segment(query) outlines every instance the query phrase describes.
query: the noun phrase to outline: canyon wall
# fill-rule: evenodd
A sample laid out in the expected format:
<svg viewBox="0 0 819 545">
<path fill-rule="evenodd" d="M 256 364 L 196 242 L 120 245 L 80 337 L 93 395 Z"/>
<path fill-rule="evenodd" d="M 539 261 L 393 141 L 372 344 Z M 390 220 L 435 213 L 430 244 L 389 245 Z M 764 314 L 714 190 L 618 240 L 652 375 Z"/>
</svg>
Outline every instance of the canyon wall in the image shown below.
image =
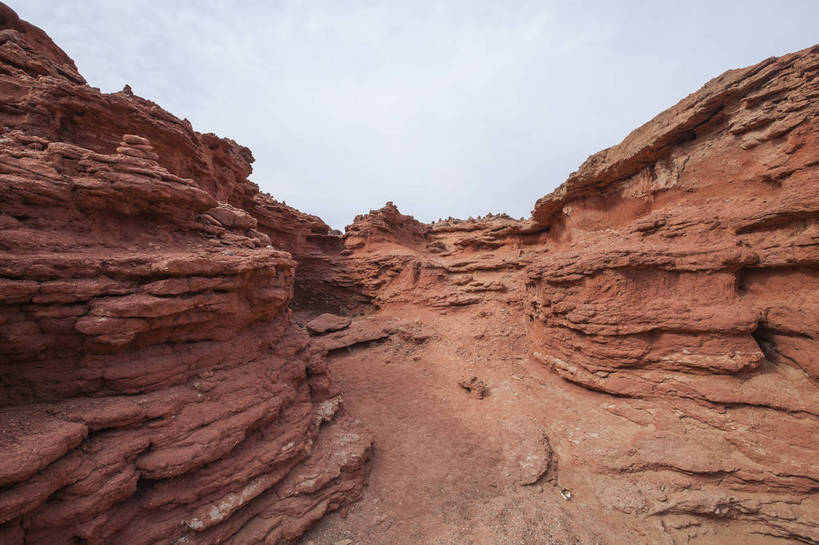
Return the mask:
<svg viewBox="0 0 819 545">
<path fill-rule="evenodd" d="M 327 375 L 323 349 L 310 344 L 307 334 L 290 322 L 296 264 L 292 256 L 306 254 L 330 231 L 324 223 L 264 196 L 247 179 L 252 155 L 232 141 L 201 134 L 152 103 L 126 92 L 107 95 L 87 86 L 70 59 L 39 30 L 22 21 L 8 8 L 0 5 L 0 190 L 0 511 L 0 543 L 42 543 L 286 543 L 295 540 L 314 520 L 360 496 L 370 439 L 358 424 L 341 416 L 330 424 L 341 402 Z"/>
<path fill-rule="evenodd" d="M 819 473 L 815 459 L 819 446 L 819 142 L 819 46 L 725 74 L 629 135 L 622 143 L 589 158 L 560 188 L 538 201 L 530 219 L 517 221 L 504 215 L 422 224 L 390 204 L 355 219 L 342 238 L 319 219 L 277 202 L 248 180 L 253 159 L 249 149 L 212 134 L 204 134 L 129 90 L 106 95 L 87 85 L 69 57 L 43 33 L 0 4 L 0 430 L 0 543 L 289 543 L 323 515 L 360 497 L 372 439 L 359 423 L 345 413 L 327 370 L 325 352 L 401 334 L 412 344 L 454 345 L 445 335 L 464 335 L 484 357 L 522 346 L 546 385 L 556 375 L 554 414 L 539 414 L 537 445 L 549 447 L 527 484 L 561 479 L 600 503 L 599 521 L 646 537 L 657 527 L 673 544 L 703 536 L 819 543 Z M 329 309 L 355 315 L 423 308 L 426 321 L 417 327 L 368 317 L 337 333 L 312 339 L 294 322 L 290 308 L 309 314 Z M 467 330 L 495 313 L 495 323 Z M 447 316 L 446 329 L 431 317 Z"/>
<path fill-rule="evenodd" d="M 819 170 L 819 46 L 743 69 L 727 72 L 629 135 L 622 143 L 590 157 L 562 186 L 536 203 L 531 220 L 517 221 L 504 216 L 444 221 L 425 226 L 399 213 L 392 205 L 358 218 L 347 230 L 346 247 L 327 279 L 353 285 L 380 308 L 420 305 L 455 312 L 489 302 L 511 314 L 528 316 L 527 338 L 531 357 L 572 384 L 601 393 L 599 404 L 623 419 L 622 428 L 588 439 L 580 450 L 557 424 L 549 438 L 565 474 L 572 469 L 592 475 L 594 493 L 613 510 L 659 522 L 682 543 L 706 524 L 731 526 L 734 535 L 763 536 L 814 543 L 819 541 L 819 473 L 815 459 L 819 446 Z"/>
<path fill-rule="evenodd" d="M 818 464 L 819 432 L 819 137 L 819 46 L 743 69 L 726 72 L 628 136 L 621 144 L 590 157 L 558 190 L 536 202 L 533 219 L 548 230 L 544 251 L 526 270 L 533 355 L 565 379 L 605 394 L 648 400 L 645 409 L 629 416 L 645 428 L 621 446 L 609 449 L 607 459 L 593 461 L 601 473 L 625 473 L 645 497 L 633 508 L 644 513 L 734 519 L 748 525 L 747 533 L 811 542 L 819 540 Z"/>
<path fill-rule="evenodd" d="M 270 237 L 273 246 L 288 252 L 300 263 L 304 261 L 306 265 L 297 283 L 299 297 L 319 299 L 324 291 L 321 280 L 310 276 L 307 265 L 339 250 L 339 239 L 320 218 L 299 211 L 259 191 L 257 185 L 248 180 L 254 159 L 250 150 L 229 139 L 195 132 L 187 118 L 180 120 L 154 103 L 135 95 L 127 85 L 121 92 L 106 94 L 86 85 L 71 59 L 63 52 L 39 29 L 21 20 L 6 7 L 1 14 L 3 33 L 0 37 L 6 79 L 0 111 L 0 123 L 5 131 L 17 129 L 49 141 L 70 143 L 103 154 L 115 154 L 123 134 L 149 135 L 158 164 L 174 175 L 191 180 L 217 200 L 245 210 L 258 220 L 257 230 Z"/>
</svg>

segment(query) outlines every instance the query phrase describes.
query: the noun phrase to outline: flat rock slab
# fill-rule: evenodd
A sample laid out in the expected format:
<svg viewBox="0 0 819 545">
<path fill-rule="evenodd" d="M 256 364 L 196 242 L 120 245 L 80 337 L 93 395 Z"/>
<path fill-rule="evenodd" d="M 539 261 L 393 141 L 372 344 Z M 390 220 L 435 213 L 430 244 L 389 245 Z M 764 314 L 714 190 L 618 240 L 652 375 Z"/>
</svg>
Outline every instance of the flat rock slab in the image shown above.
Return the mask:
<svg viewBox="0 0 819 545">
<path fill-rule="evenodd" d="M 323 313 L 305 324 L 309 333 L 313 335 L 318 335 L 334 331 L 338 331 L 346 328 L 351 324 L 352 320 L 349 318 L 328 313 Z"/>
<path fill-rule="evenodd" d="M 330 351 L 353 346 L 363 343 L 382 340 L 397 332 L 405 322 L 390 318 L 360 318 L 352 321 L 350 326 L 343 330 L 331 332 L 313 341 L 316 345 L 329 352 Z"/>
</svg>

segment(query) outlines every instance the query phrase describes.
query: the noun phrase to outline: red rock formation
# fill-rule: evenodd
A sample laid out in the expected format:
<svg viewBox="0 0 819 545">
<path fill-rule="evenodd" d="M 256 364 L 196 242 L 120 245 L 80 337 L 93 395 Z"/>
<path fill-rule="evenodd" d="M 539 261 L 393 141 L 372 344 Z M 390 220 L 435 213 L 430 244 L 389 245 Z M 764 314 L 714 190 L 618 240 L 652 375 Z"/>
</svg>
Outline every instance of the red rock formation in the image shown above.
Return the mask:
<svg viewBox="0 0 819 545">
<path fill-rule="evenodd" d="M 674 434 L 669 437 L 644 437 L 633 445 L 637 453 L 622 461 L 607 460 L 608 471 L 655 471 L 660 484 L 677 472 L 692 476 L 687 489 L 670 484 L 666 500 L 645 506 L 653 513 L 687 514 L 755 521 L 760 533 L 812 542 L 819 539 L 816 454 L 819 434 L 819 398 L 817 364 L 819 357 L 819 138 L 819 46 L 800 52 L 724 74 L 628 136 L 623 143 L 590 157 L 557 191 L 537 201 L 532 217 L 549 230 L 544 252 L 527 271 L 534 324 L 530 335 L 537 357 L 567 380 L 615 395 L 650 399 L 665 412 L 654 424 Z M 691 457 L 679 456 L 679 437 L 699 433 L 708 450 Z"/>
<path fill-rule="evenodd" d="M 501 217 L 436 223 L 403 235 L 411 220 L 384 221 L 398 213 L 392 206 L 359 218 L 347 234 L 348 251 L 327 274 L 328 281 L 350 286 L 384 310 L 422 306 L 449 309 L 492 306 L 529 317 L 528 336 L 532 357 L 573 384 L 616 396 L 600 399 L 635 399 L 624 407 L 611 405 L 611 413 L 625 419 L 621 429 L 603 434 L 579 453 L 556 422 L 548 434 L 564 473 L 593 474 L 592 492 L 621 512 L 660 521 L 666 533 L 682 541 L 710 531 L 699 528 L 711 520 L 734 525 L 731 535 L 752 534 L 819 543 L 819 508 L 817 458 L 819 432 L 819 296 L 819 46 L 724 74 L 628 136 L 623 143 L 590 157 L 560 188 L 537 202 L 530 222 Z"/>
<path fill-rule="evenodd" d="M 133 94 L 130 89 L 110 94 L 101 94 L 98 89 L 88 87 L 71 60 L 42 31 L 19 19 L 10 9 L 4 8 L 1 14 L 0 55 L 7 77 L 0 112 L 0 126 L 6 130 L 23 129 L 27 134 L 53 141 L 71 143 L 104 154 L 115 153 L 123 134 L 148 135 L 158 157 L 157 162 L 172 174 L 190 180 L 220 201 L 245 210 L 258 220 L 258 230 L 270 237 L 274 246 L 289 252 L 308 269 L 315 260 L 323 263 L 326 254 L 341 252 L 341 241 L 320 218 L 301 212 L 259 192 L 258 186 L 248 180 L 254 159 L 250 150 L 232 140 L 195 132 L 188 120 L 180 120 L 154 103 Z M 307 269 L 297 283 L 297 299 L 321 298 L 324 287 L 320 278 L 312 277 Z"/>
<path fill-rule="evenodd" d="M 250 153 L 232 142 L 200 134 L 151 103 L 125 93 L 105 95 L 85 85 L 68 57 L 43 34 L 0 6 L 0 82 L 2 86 L 0 165 L 0 411 L 0 543 L 284 543 L 294 541 L 315 519 L 361 495 L 363 463 L 369 452 L 370 438 L 354 423 L 342 418 L 327 428 L 340 403 L 327 375 L 322 350 L 289 321 L 296 263 L 288 253 L 272 247 L 270 237 L 285 247 L 306 246 L 307 232 L 324 224 L 257 194 L 248 180 Z M 286 230 L 281 218 L 296 219 Z"/>
<path fill-rule="evenodd" d="M 819 376 L 804 342 L 816 335 L 819 301 L 806 295 L 819 289 L 817 234 L 819 183 L 816 98 L 819 91 L 819 47 L 722 75 L 630 135 L 623 143 L 593 156 L 554 193 L 538 201 L 532 216 L 550 230 L 548 245 L 560 250 L 542 258 L 528 273 L 536 290 L 537 315 L 555 341 L 554 349 L 572 355 L 571 369 L 557 364 L 556 369 L 589 386 L 623 394 L 638 375 L 637 391 L 643 391 L 657 368 L 708 377 L 706 390 L 714 388 L 714 375 L 758 374 L 764 361 L 785 359 L 777 369 L 795 365 L 808 381 Z M 576 343 L 587 346 L 589 336 L 603 336 L 617 352 L 592 354 Z M 787 382 L 791 391 L 801 381 L 795 374 Z M 803 394 L 790 401 L 810 405 Z M 766 380 L 773 380 L 780 371 L 773 370 Z M 767 403 L 781 408 L 786 402 Z"/>
<path fill-rule="evenodd" d="M 397 244 L 410 247 L 423 245 L 425 226 L 410 216 L 402 214 L 392 202 L 387 202 L 384 207 L 378 210 L 371 210 L 369 214 L 357 216 L 352 224 L 345 228 L 345 247 L 349 250 L 367 247 L 371 249 L 376 246 L 386 244 Z"/>
<path fill-rule="evenodd" d="M 346 358 L 352 384 L 386 433 L 416 432 L 430 443 L 404 442 L 411 457 L 429 447 L 448 460 L 433 460 L 421 494 L 455 490 L 441 505 L 496 497 L 500 483 L 522 517 L 508 535 L 533 536 L 532 520 L 547 518 L 567 524 L 536 535 L 566 541 L 717 542 L 819 541 L 819 473 L 815 462 L 819 433 L 819 160 L 819 46 L 724 74 L 636 131 L 619 145 L 593 156 L 555 192 L 537 201 L 531 220 L 515 221 L 503 215 L 424 225 L 388 206 L 356 218 L 342 239 L 319 219 L 278 203 L 247 180 L 253 155 L 230 140 L 203 134 L 127 89 L 107 96 L 87 86 L 69 58 L 41 32 L 4 8 L 0 12 L 0 181 L 4 198 L 0 206 L 0 529 L 1 543 L 275 543 L 292 541 L 325 512 L 360 496 L 370 437 L 344 414 L 329 425 L 341 402 L 326 372 L 325 353 Z M 325 310 L 376 311 L 374 316 L 314 322 L 312 338 L 290 321 L 290 303 L 308 318 Z M 447 442 L 453 437 L 470 459 L 461 484 L 446 472 L 459 469 Z M 459 395 L 451 402 L 444 386 L 424 392 L 426 376 L 447 376 Z M 557 504 L 519 491 L 520 484 L 555 487 Z M 404 540 L 368 520 L 344 525 Z M 480 386 L 486 398 L 468 399 L 457 382 Z M 477 474 L 502 469 L 482 491 Z M 481 407 L 464 416 L 440 412 L 450 407 Z M 409 377 L 394 359 L 419 365 Z M 471 454 L 496 441 L 500 453 Z M 395 398 L 401 422 L 386 408 Z M 466 433 L 464 423 L 490 427 Z"/>
</svg>

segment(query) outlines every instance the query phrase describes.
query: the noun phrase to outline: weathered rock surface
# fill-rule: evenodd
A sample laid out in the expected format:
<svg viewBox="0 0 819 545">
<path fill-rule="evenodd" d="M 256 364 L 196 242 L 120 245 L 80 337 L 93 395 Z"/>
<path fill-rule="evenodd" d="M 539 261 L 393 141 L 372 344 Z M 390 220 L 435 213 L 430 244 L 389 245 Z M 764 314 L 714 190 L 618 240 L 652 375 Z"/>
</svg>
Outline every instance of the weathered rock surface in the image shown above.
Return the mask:
<svg viewBox="0 0 819 545">
<path fill-rule="evenodd" d="M 126 90 L 106 95 L 86 85 L 70 58 L 39 29 L 21 20 L 7 7 L 0 15 L 0 60 L 3 64 L 3 101 L 0 105 L 0 124 L 5 130 L 22 129 L 26 134 L 42 137 L 48 141 L 71 143 L 102 154 L 112 154 L 125 147 L 132 156 L 145 157 L 144 151 L 132 146 L 121 146 L 123 135 L 132 134 L 149 138 L 155 160 L 170 173 L 181 178 L 190 179 L 217 200 L 244 210 L 258 221 L 258 231 L 270 238 L 274 247 L 287 251 L 303 266 L 296 285 L 296 299 L 338 306 L 319 276 L 310 274 L 311 269 L 322 269 L 327 257 L 343 250 L 342 242 L 320 218 L 299 211 L 260 192 L 256 184 L 248 180 L 254 159 L 250 150 L 229 139 L 195 132 L 187 119 L 180 120 L 157 105 Z"/>
<path fill-rule="evenodd" d="M 694 515 L 752 522 L 755 533 L 811 542 L 819 540 L 818 468 L 815 461 L 819 435 L 818 343 L 819 311 L 819 46 L 720 76 L 627 137 L 623 143 L 590 157 L 556 192 L 536 202 L 533 219 L 548 229 L 544 252 L 526 270 L 533 326 L 530 335 L 536 357 L 566 379 L 597 391 L 649 400 L 658 413 L 645 424 L 664 431 L 662 435 L 642 434 L 631 441 L 632 453 L 606 457 L 599 470 L 617 473 L 651 472 L 659 486 L 667 485 L 664 501 L 648 500 L 641 509 L 650 514 Z M 685 486 L 667 484 L 682 474 L 688 476 Z M 685 447 L 687 436 L 708 448 Z"/>
<path fill-rule="evenodd" d="M 85 85 L 69 58 L 43 34 L 0 4 L 0 124 L 0 431 L 0 544 L 121 543 L 291 543 L 324 513 L 360 497 L 371 437 L 349 418 L 333 419 L 340 402 L 326 372 L 322 348 L 311 345 L 307 334 L 289 322 L 296 263 L 281 247 L 307 246 L 305 233 L 321 224 L 256 193 L 247 178 L 251 156 L 246 149 L 211 135 L 201 135 L 154 104 L 127 93 L 104 95 Z"/>
<path fill-rule="evenodd" d="M 348 327 L 351 323 L 351 319 L 349 318 L 328 313 L 324 313 L 309 321 L 306 325 L 308 332 L 315 335 L 340 330 Z"/>
<path fill-rule="evenodd" d="M 348 250 L 375 246 L 383 244 L 398 244 L 404 246 L 414 246 L 423 244 L 424 238 L 425 226 L 410 216 L 402 214 L 392 202 L 387 202 L 383 208 L 376 210 L 371 210 L 369 214 L 357 216 L 352 224 L 346 227 L 345 234 L 345 246 Z"/>
<path fill-rule="evenodd" d="M 0 8 L 0 423 L 0 543 L 289 543 L 327 512 L 362 496 L 363 469 L 372 441 L 355 416 L 379 429 L 386 454 L 373 469 L 375 494 L 340 526 L 379 542 L 452 542 L 697 543 L 819 543 L 819 344 L 819 46 L 724 74 L 631 134 L 622 143 L 593 156 L 557 190 L 539 200 L 529 221 L 498 215 L 423 225 L 390 204 L 355 218 L 342 238 L 321 221 L 260 193 L 251 181 L 251 151 L 229 140 L 202 133 L 127 89 L 107 96 L 87 86 L 71 60 L 39 30 Z M 354 319 L 321 317 L 308 334 L 291 321 L 291 305 L 304 317 L 347 310 Z M 348 415 L 328 374 L 326 357 L 337 363 L 352 407 Z M 480 392 L 489 384 L 492 392 L 478 403 L 461 389 Z"/>
<path fill-rule="evenodd" d="M 347 233 L 347 252 L 335 258 L 325 280 L 362 295 L 381 310 L 410 314 L 434 308 L 467 328 L 501 308 L 508 317 L 523 316 L 531 357 L 571 383 L 598 393 L 593 407 L 584 401 L 572 408 L 573 429 L 591 430 L 579 449 L 576 432 L 543 416 L 553 460 L 561 460 L 561 480 L 584 480 L 584 491 L 603 502 L 602 517 L 618 527 L 626 517 L 642 520 L 645 528 L 659 527 L 667 542 L 741 542 L 751 535 L 773 540 L 819 543 L 819 467 L 816 463 L 819 440 L 819 53 L 819 46 L 720 76 L 628 136 L 623 143 L 590 157 L 560 188 L 537 202 L 531 220 L 517 221 L 503 216 L 439 222 L 420 228 L 391 205 L 358 218 Z M 503 342 L 478 332 L 471 342 L 487 351 Z M 544 402 L 543 410 L 562 411 Z M 474 361 L 469 372 L 482 372 Z"/>
</svg>

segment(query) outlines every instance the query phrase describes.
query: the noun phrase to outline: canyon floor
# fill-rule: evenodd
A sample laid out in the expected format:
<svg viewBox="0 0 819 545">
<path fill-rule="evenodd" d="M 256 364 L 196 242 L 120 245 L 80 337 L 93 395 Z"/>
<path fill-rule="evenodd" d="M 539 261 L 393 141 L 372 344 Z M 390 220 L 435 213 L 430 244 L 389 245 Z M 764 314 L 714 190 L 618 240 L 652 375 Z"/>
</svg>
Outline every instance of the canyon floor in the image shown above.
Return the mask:
<svg viewBox="0 0 819 545">
<path fill-rule="evenodd" d="M 599 405 L 597 424 L 590 427 L 579 421 L 566 385 L 544 373 L 543 365 L 528 358 L 520 324 L 512 322 L 508 313 L 490 308 L 448 312 L 396 309 L 378 315 L 387 319 L 398 316 L 419 328 L 426 340 L 415 341 L 397 336 L 338 351 L 328 359 L 332 374 L 344 393 L 344 408 L 372 431 L 376 444 L 364 499 L 344 512 L 327 517 L 302 542 L 331 543 L 350 538 L 356 543 L 503 544 L 534 543 L 604 543 L 607 532 L 587 516 L 596 500 L 583 492 L 583 483 L 568 479 L 524 485 L 527 458 L 543 464 L 545 429 L 558 420 L 568 429 L 575 428 L 582 443 L 584 434 L 599 433 L 600 424 L 613 417 L 602 407 L 605 401 L 590 393 L 588 403 Z M 474 376 L 485 383 L 488 391 L 481 399 L 458 384 Z M 571 500 L 563 499 L 560 488 L 571 490 Z"/>
<path fill-rule="evenodd" d="M 496 305 L 477 306 L 443 311 L 410 307 L 389 309 L 358 320 L 400 322 L 412 335 L 396 334 L 332 351 L 328 359 L 331 374 L 344 394 L 344 411 L 364 424 L 373 434 L 375 445 L 363 500 L 325 518 L 302 539 L 301 544 L 330 545 L 349 539 L 355 544 L 475 545 L 665 543 L 685 542 L 703 544 L 735 543 L 739 536 L 728 524 L 703 527 L 693 518 L 679 528 L 664 528 L 660 520 L 636 523 L 611 508 L 630 500 L 615 493 L 600 497 L 600 476 L 583 470 L 587 443 L 622 441 L 624 430 L 647 428 L 628 414 L 653 410 L 643 402 L 582 390 L 549 372 L 542 363 L 528 356 L 524 324 Z M 475 377 L 485 383 L 487 392 L 482 399 L 459 384 Z M 745 544 L 769 543 L 769 537 L 742 536 Z M 302 313 L 299 319 L 308 320 L 311 314 Z"/>
</svg>

